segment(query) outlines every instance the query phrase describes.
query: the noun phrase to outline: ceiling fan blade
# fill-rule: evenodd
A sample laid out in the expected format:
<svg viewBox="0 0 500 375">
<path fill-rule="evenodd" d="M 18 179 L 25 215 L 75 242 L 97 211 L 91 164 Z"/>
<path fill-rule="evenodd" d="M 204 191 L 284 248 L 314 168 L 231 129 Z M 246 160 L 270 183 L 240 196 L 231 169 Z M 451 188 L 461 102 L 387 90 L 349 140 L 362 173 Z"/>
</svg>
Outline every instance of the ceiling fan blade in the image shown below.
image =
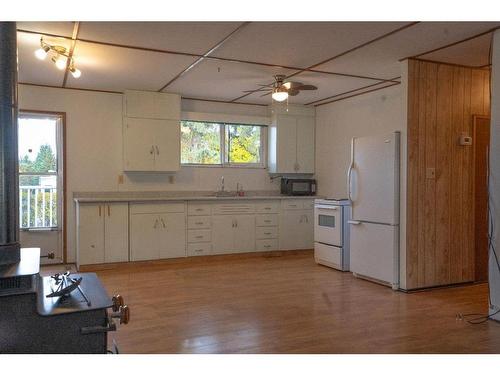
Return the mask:
<svg viewBox="0 0 500 375">
<path fill-rule="evenodd" d="M 303 86 L 303 84 L 299 82 L 296 82 L 291 81 L 287 82 L 284 82 L 282 86 L 286 87 L 288 89 L 295 89 L 299 87 L 299 86 Z"/>
<path fill-rule="evenodd" d="M 257 84 L 257 86 L 266 87 L 270 87 L 274 85 L 274 83 L 272 83 L 270 84 L 265 85 L 261 84 Z"/>
<path fill-rule="evenodd" d="M 271 91 L 267 93 L 260 96 L 261 97 L 263 97 L 271 94 L 272 92 Z"/>
<path fill-rule="evenodd" d="M 250 92 L 251 93 L 256 92 L 269 91 L 272 89 L 266 88 L 260 88 L 262 89 L 248 90 L 241 91 L 246 93 Z"/>
<path fill-rule="evenodd" d="M 288 90 L 288 95 L 290 96 L 294 96 L 298 95 L 300 91 L 295 89 L 290 89 L 292 90 Z"/>
<path fill-rule="evenodd" d="M 313 85 L 300 85 L 302 86 L 295 88 L 298 90 L 317 90 L 317 87 Z"/>
</svg>

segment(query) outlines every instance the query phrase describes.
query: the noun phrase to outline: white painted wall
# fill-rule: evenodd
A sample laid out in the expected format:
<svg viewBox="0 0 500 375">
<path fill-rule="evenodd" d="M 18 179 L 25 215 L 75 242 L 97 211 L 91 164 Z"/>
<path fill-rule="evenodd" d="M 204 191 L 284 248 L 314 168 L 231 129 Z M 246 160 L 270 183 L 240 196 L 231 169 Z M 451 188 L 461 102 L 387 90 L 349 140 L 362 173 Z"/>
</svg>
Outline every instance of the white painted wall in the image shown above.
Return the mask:
<svg viewBox="0 0 500 375">
<path fill-rule="evenodd" d="M 124 184 L 118 184 L 118 177 L 122 172 L 122 96 L 118 94 L 91 92 L 86 91 L 48 88 L 19 85 L 19 101 L 21 109 L 66 112 L 66 125 L 67 233 L 68 261 L 72 263 L 75 259 L 76 242 L 75 223 L 75 208 L 72 198 L 73 192 L 90 191 L 146 191 L 213 190 L 218 188 L 221 176 L 224 175 L 227 189 L 234 190 L 238 181 L 245 190 L 279 190 L 278 181 L 271 183 L 266 169 L 247 169 L 200 167 L 185 167 L 175 174 L 173 183 L 169 183 L 168 175 L 136 174 L 125 175 Z M 267 116 L 267 107 L 205 102 L 190 101 L 183 101 L 183 111 L 210 113 L 224 113 L 226 121 L 231 114 L 237 122 L 238 116 Z"/>
<path fill-rule="evenodd" d="M 490 159 L 490 208 L 492 213 L 493 223 L 493 237 L 492 242 L 495 248 L 497 256 L 500 256 L 500 30 L 496 30 L 494 35 L 492 55 L 491 98 L 491 136 Z M 490 313 L 496 312 L 500 307 L 500 272 L 497 265 L 494 254 L 490 248 L 489 267 L 489 277 L 491 300 L 493 306 L 490 307 Z M 493 316 L 493 319 L 500 321 L 500 313 Z"/>
<path fill-rule="evenodd" d="M 401 177 L 400 200 L 400 271 L 401 287 L 406 288 L 405 281 L 406 225 L 406 145 L 407 141 L 406 102 L 406 93 L 407 67 L 406 63 L 402 63 L 402 84 L 352 98 L 322 106 L 316 107 L 316 172 L 315 176 L 318 182 L 318 193 L 329 197 L 342 198 L 347 198 L 347 172 L 350 161 L 350 146 L 352 137 L 366 136 L 401 131 Z"/>
</svg>

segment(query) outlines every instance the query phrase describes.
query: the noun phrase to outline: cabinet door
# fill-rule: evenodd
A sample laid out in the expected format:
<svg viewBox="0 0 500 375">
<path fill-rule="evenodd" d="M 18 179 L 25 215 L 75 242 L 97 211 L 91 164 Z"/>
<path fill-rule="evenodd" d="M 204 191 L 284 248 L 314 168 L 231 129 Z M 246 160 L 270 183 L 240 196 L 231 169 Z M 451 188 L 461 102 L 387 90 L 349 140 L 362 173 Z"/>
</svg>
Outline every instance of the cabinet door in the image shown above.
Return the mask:
<svg viewBox="0 0 500 375">
<path fill-rule="evenodd" d="M 277 149 L 277 173 L 296 173 L 295 167 L 296 165 L 297 127 L 297 122 L 295 117 L 286 115 L 279 115 L 277 119 L 277 129 L 278 134 L 277 139 L 278 144 Z"/>
<path fill-rule="evenodd" d="M 214 215 L 212 218 L 212 253 L 215 254 L 234 253 L 234 220 L 233 216 L 229 215 Z"/>
<path fill-rule="evenodd" d="M 312 210 L 303 210 L 302 213 L 301 220 L 299 220 L 299 232 L 300 234 L 297 239 L 297 243 L 296 248 L 299 249 L 314 249 L 314 219 Z"/>
<path fill-rule="evenodd" d="M 104 236 L 105 262 L 125 262 L 129 260 L 128 227 L 128 203 L 108 203 L 103 206 L 105 219 L 104 222 Z"/>
<path fill-rule="evenodd" d="M 155 148 L 155 162 L 154 171 L 176 171 L 180 169 L 180 124 L 178 120 L 155 120 L 154 126 L 153 136 Z"/>
<path fill-rule="evenodd" d="M 78 230 L 77 234 L 78 238 L 78 255 L 78 265 L 95 264 L 104 263 L 105 259 L 104 254 L 104 214 L 103 205 L 99 204 L 79 204 L 78 209 Z"/>
<path fill-rule="evenodd" d="M 314 117 L 306 116 L 297 116 L 297 170 L 298 173 L 314 173 L 315 141 L 314 130 L 315 132 L 315 121 Z"/>
<path fill-rule="evenodd" d="M 124 171 L 154 171 L 154 164 L 155 152 L 153 138 L 153 132 L 155 128 L 155 120 L 140 119 L 134 118 L 124 118 L 123 145 Z"/>
<path fill-rule="evenodd" d="M 159 236 L 158 232 L 160 229 L 160 222 L 158 214 L 134 214 L 130 216 L 130 258 L 132 261 L 141 260 L 159 259 L 160 255 L 159 250 L 159 244 L 158 240 Z"/>
<path fill-rule="evenodd" d="M 284 210 L 281 216 L 280 235 L 280 249 L 285 250 L 292 250 L 300 248 L 301 225 L 304 218 L 304 213 L 300 210 Z"/>
<path fill-rule="evenodd" d="M 180 111 L 181 105 L 180 100 L 180 96 L 176 94 L 149 92 L 131 90 L 127 90 L 124 95 L 125 99 L 125 115 L 128 117 L 147 118 L 160 119 L 180 119 Z"/>
<path fill-rule="evenodd" d="M 234 252 L 251 252 L 255 251 L 255 229 L 256 223 L 254 215 L 238 215 L 233 217 L 235 221 L 234 236 Z"/>
<path fill-rule="evenodd" d="M 159 229 L 159 234 L 160 258 L 171 258 L 186 257 L 186 222 L 185 213 L 171 213 L 169 214 L 163 214 L 159 215 L 160 224 Z"/>
</svg>

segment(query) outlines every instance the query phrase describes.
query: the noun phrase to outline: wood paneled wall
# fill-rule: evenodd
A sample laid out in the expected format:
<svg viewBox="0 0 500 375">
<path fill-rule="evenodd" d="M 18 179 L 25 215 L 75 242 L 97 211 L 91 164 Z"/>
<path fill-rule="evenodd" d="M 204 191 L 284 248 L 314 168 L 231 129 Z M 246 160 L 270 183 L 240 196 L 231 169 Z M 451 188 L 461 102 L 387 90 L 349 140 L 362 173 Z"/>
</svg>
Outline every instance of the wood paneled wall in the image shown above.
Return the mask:
<svg viewBox="0 0 500 375">
<path fill-rule="evenodd" d="M 474 208 L 473 175 L 473 146 L 459 146 L 459 139 L 462 133 L 473 136 L 473 115 L 488 115 L 490 110 L 489 95 L 489 71 L 411 59 L 408 63 L 408 149 L 407 196 L 407 248 L 406 261 L 407 289 L 411 289 L 474 281 Z"/>
</svg>

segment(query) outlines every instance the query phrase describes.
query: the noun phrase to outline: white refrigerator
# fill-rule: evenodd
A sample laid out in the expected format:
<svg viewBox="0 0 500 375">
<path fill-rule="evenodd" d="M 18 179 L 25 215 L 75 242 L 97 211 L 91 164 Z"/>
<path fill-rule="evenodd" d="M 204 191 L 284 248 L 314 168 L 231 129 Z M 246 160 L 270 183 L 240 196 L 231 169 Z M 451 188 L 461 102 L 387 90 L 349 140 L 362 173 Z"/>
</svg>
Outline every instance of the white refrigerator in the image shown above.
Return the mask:
<svg viewBox="0 0 500 375">
<path fill-rule="evenodd" d="M 348 193 L 352 208 L 350 224 L 350 269 L 355 276 L 363 278 L 389 286 L 395 289 L 399 289 L 399 199 L 400 139 L 400 132 L 395 132 L 390 134 L 353 138 L 351 144 L 351 162 L 348 172 Z"/>
</svg>

